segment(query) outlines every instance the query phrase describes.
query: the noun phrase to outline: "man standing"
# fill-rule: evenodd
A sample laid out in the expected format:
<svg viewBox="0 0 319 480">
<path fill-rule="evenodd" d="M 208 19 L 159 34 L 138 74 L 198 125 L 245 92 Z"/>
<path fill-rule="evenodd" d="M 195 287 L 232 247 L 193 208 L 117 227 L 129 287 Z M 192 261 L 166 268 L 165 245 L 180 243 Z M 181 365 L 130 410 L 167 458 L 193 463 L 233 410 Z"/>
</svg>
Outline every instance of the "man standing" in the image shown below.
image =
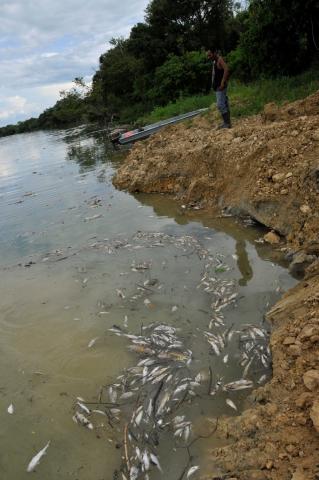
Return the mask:
<svg viewBox="0 0 319 480">
<path fill-rule="evenodd" d="M 227 93 L 227 84 L 229 77 L 229 69 L 226 63 L 222 57 L 218 53 L 217 49 L 212 49 L 207 51 L 207 57 L 213 62 L 212 83 L 213 90 L 216 92 L 216 99 L 217 107 L 221 114 L 223 120 L 223 124 L 218 128 L 231 128 L 230 114 L 228 98 Z"/>
</svg>

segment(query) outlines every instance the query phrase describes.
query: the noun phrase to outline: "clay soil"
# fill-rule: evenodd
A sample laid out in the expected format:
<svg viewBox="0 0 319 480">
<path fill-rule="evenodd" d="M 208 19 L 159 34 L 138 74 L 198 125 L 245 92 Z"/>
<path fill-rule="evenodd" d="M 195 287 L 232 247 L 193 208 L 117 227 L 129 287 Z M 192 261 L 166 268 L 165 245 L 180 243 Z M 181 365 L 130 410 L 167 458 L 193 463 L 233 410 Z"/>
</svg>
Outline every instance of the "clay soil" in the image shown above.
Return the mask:
<svg viewBox="0 0 319 480">
<path fill-rule="evenodd" d="M 302 281 L 285 295 L 267 315 L 273 326 L 271 345 L 273 360 L 273 378 L 268 384 L 254 391 L 250 397 L 247 409 L 241 416 L 219 419 L 216 435 L 224 447 L 215 448 L 209 453 L 211 461 L 206 479 L 277 480 L 319 480 L 319 213 L 319 92 L 303 100 L 279 108 L 273 104 L 266 105 L 263 114 L 235 122 L 231 130 L 216 130 L 213 114 L 198 118 L 189 124 L 181 124 L 163 130 L 148 140 L 135 145 L 114 178 L 114 183 L 117 187 L 135 192 L 171 194 L 180 201 L 184 208 L 203 208 L 217 214 L 249 215 L 272 230 L 269 241 L 307 267 Z"/>
</svg>

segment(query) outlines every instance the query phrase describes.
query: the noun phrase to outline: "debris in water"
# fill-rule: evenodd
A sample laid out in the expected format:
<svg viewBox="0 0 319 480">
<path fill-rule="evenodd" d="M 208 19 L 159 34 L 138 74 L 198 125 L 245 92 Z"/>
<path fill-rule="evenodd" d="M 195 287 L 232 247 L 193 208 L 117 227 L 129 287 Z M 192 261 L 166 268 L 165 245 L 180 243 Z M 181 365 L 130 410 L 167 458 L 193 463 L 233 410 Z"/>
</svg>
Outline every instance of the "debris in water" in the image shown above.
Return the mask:
<svg viewBox="0 0 319 480">
<path fill-rule="evenodd" d="M 14 412 L 14 408 L 13 404 L 10 404 L 7 410 L 9 414 L 13 414 Z"/>
</svg>

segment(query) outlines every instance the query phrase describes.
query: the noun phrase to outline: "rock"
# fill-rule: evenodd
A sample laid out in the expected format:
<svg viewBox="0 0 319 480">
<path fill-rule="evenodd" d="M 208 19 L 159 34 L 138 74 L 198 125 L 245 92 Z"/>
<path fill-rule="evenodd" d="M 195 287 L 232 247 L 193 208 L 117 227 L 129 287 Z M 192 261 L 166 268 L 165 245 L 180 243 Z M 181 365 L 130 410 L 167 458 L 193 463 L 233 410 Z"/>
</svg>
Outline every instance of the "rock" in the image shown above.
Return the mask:
<svg viewBox="0 0 319 480">
<path fill-rule="evenodd" d="M 316 400 L 313 404 L 313 405 L 310 411 L 310 417 L 316 430 L 319 432 L 319 400 Z"/>
<path fill-rule="evenodd" d="M 298 345 L 290 345 L 288 348 L 288 350 L 289 354 L 295 357 L 297 357 L 301 355 L 301 347 Z"/>
<path fill-rule="evenodd" d="M 283 345 L 290 345 L 295 344 L 296 340 L 296 338 L 294 337 L 289 336 L 285 338 L 283 342 Z"/>
<path fill-rule="evenodd" d="M 311 325 L 309 326 L 305 326 L 302 330 L 299 335 L 300 340 L 307 340 L 313 336 L 319 334 L 319 327 Z"/>
<path fill-rule="evenodd" d="M 280 193 L 282 195 L 287 195 L 288 193 L 288 189 L 285 188 L 281 190 Z"/>
<path fill-rule="evenodd" d="M 295 446 L 291 444 L 290 444 L 286 446 L 286 451 L 289 453 L 293 453 L 295 449 Z"/>
<path fill-rule="evenodd" d="M 272 176 L 272 180 L 276 183 L 278 183 L 282 182 L 285 178 L 285 174 L 283 173 L 280 173 L 276 174 Z"/>
<path fill-rule="evenodd" d="M 310 338 L 310 342 L 313 343 L 317 343 L 319 340 L 319 335 L 315 335 L 311 337 Z"/>
<path fill-rule="evenodd" d="M 319 129 L 314 131 L 313 131 L 312 135 L 312 139 L 318 141 L 319 141 Z"/>
<path fill-rule="evenodd" d="M 286 175 L 286 179 L 291 178 L 293 176 L 292 172 L 288 172 Z"/>
<path fill-rule="evenodd" d="M 319 370 L 308 370 L 303 376 L 303 380 L 305 385 L 308 390 L 312 391 L 316 390 L 319 386 Z"/>
<path fill-rule="evenodd" d="M 267 461 L 265 465 L 266 469 L 268 470 L 272 469 L 274 464 L 272 460 L 267 460 Z"/>
<path fill-rule="evenodd" d="M 298 468 L 294 473 L 292 476 L 291 480 L 310 480 L 308 476 L 306 476 L 302 468 Z"/>
<path fill-rule="evenodd" d="M 273 103 L 266 104 L 263 111 L 262 116 L 265 121 L 269 121 L 272 122 L 276 120 L 279 112 L 279 108 L 276 104 L 272 102 Z"/>
<path fill-rule="evenodd" d="M 311 213 L 311 208 L 307 205 L 305 204 L 300 207 L 300 211 L 304 214 L 307 214 Z"/>
<path fill-rule="evenodd" d="M 297 398 L 295 403 L 297 407 L 301 408 L 308 407 L 312 404 L 313 400 L 313 396 L 312 394 L 308 392 L 304 392 Z"/>
<path fill-rule="evenodd" d="M 276 244 L 280 243 L 280 237 L 275 232 L 271 231 L 272 232 L 269 232 L 263 237 L 266 242 L 272 244 Z"/>
<path fill-rule="evenodd" d="M 317 258 L 312 255 L 307 255 L 305 252 L 301 251 L 294 255 L 294 256 L 292 261 L 289 266 L 289 271 L 294 275 L 303 276 L 305 272 L 305 269 Z"/>
</svg>

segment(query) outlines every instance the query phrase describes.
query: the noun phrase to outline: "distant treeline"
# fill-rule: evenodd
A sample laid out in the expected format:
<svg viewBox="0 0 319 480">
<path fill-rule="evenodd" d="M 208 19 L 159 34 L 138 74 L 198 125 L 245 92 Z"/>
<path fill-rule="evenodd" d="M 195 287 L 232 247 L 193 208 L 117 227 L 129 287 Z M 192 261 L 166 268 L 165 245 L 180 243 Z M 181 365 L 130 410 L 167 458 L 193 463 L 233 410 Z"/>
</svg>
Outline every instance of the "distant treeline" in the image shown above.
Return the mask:
<svg viewBox="0 0 319 480">
<path fill-rule="evenodd" d="M 132 121 L 157 106 L 164 105 L 181 97 L 209 92 L 211 84 L 211 66 L 204 52 L 211 47 L 217 47 L 227 59 L 233 76 L 245 82 L 263 78 L 297 74 L 307 69 L 319 52 L 319 0 L 250 0 L 244 4 L 230 0 L 152 0 L 146 10 L 144 22 L 133 26 L 128 39 L 118 38 L 110 40 L 111 47 L 99 58 L 99 67 L 94 76 L 91 88 L 86 87 L 81 78 L 75 78 L 75 87 L 68 92 L 61 92 L 61 97 L 52 108 L 47 109 L 39 117 L 0 128 L 0 136 L 46 128 L 59 128 L 85 122 L 107 123 L 114 115 L 121 121 Z"/>
</svg>

